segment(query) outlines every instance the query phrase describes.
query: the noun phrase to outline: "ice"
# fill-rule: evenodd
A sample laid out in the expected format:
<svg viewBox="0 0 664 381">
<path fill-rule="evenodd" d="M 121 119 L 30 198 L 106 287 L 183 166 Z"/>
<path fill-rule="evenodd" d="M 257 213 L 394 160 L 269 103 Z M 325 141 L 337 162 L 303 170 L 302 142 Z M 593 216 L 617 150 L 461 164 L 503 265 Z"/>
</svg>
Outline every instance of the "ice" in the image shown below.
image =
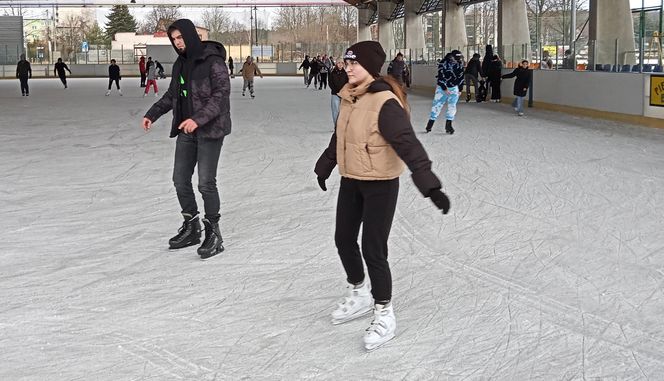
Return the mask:
<svg viewBox="0 0 664 381">
<path fill-rule="evenodd" d="M 0 81 L 0 245 L 0 380 L 149 380 L 320 379 L 393 380 L 483 379 L 526 380 L 664 379 L 664 131 L 531 109 L 519 118 L 507 104 L 460 104 L 454 136 L 444 135 L 444 121 L 438 120 L 431 134 L 424 134 L 432 94 L 410 95 L 413 123 L 453 204 L 446 217 L 418 193 L 406 171 L 401 181 L 400 198 L 389 242 L 398 337 L 369 355 L 361 342 L 370 317 L 334 327 L 329 314 L 345 291 L 344 274 L 332 240 L 339 176 L 335 173 L 322 193 L 312 169 L 331 136 L 330 92 L 305 89 L 300 78 L 256 78 L 256 99 L 241 96 L 241 78 L 233 79 L 232 102 L 233 133 L 225 140 L 218 177 L 222 200 L 222 232 L 227 250 L 210 261 L 200 262 L 193 248 L 168 252 L 168 240 L 182 223 L 171 179 L 175 140 L 168 138 L 171 117 L 165 116 L 146 134 L 138 124 L 155 98 L 142 98 L 137 78 L 122 79 L 124 97 L 105 95 L 106 79 L 70 79 L 66 91 L 57 79 L 30 81 L 31 97 L 21 98 L 18 80 Z M 168 82 L 158 82 L 163 93 Z"/>
</svg>

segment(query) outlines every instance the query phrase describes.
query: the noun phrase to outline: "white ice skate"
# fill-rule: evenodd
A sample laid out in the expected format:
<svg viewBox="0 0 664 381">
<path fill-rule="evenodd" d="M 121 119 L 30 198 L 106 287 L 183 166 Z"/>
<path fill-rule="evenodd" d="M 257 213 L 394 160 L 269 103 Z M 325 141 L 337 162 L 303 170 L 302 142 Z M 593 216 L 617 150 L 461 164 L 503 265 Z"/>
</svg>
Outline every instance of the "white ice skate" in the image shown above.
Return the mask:
<svg viewBox="0 0 664 381">
<path fill-rule="evenodd" d="M 353 320 L 366 315 L 371 312 L 373 300 L 370 290 L 370 284 L 366 280 L 363 285 L 357 288 L 351 288 L 349 292 L 349 296 L 345 297 L 344 299 L 331 314 L 332 318 L 332 324 L 337 325 Z"/>
<path fill-rule="evenodd" d="M 117 90 L 119 91 L 119 95 L 122 96 L 123 96 L 123 94 L 121 90 Z"/>
<path fill-rule="evenodd" d="M 157 94 L 159 93 L 155 93 L 155 98 L 158 98 L 159 95 Z"/>
<path fill-rule="evenodd" d="M 389 305 L 385 306 L 380 304 L 376 304 L 374 310 L 374 318 L 371 324 L 367 329 L 364 337 L 365 349 L 368 351 L 373 351 L 389 341 L 395 337 L 396 327 L 396 320 L 391 302 Z"/>
<path fill-rule="evenodd" d="M 105 96 L 109 96 L 111 92 L 109 89 L 105 94 Z"/>
</svg>

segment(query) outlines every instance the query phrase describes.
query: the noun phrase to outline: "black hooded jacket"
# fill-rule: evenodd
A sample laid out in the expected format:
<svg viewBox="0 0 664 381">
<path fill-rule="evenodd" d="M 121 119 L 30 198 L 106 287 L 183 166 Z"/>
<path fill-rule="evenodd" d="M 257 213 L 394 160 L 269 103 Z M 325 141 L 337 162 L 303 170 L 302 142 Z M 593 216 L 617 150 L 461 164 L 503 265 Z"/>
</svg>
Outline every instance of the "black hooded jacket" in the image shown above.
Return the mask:
<svg viewBox="0 0 664 381">
<path fill-rule="evenodd" d="M 179 56 L 173 66 L 171 81 L 167 92 L 148 111 L 145 116 L 153 122 L 169 111 L 173 110 L 173 119 L 171 128 L 170 137 L 175 137 L 181 132 L 178 127 L 182 121 L 191 118 L 197 123 L 198 127 L 194 133 L 204 138 L 221 138 L 231 133 L 230 104 L 229 100 L 230 92 L 230 82 L 228 69 L 225 63 L 226 51 L 222 44 L 212 41 L 201 41 L 194 25 L 190 20 L 181 19 L 174 22 L 169 28 L 169 37 L 172 30 L 176 29 L 181 32 L 186 48 L 186 52 L 180 52 L 173 46 Z"/>
</svg>

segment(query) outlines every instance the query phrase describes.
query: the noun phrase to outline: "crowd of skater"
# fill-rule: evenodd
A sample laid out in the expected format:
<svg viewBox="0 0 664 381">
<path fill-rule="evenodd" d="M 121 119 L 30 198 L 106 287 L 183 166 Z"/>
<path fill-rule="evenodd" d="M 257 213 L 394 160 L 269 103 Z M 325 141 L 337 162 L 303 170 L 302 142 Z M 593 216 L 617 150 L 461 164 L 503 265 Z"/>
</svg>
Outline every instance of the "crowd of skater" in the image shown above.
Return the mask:
<svg viewBox="0 0 664 381">
<path fill-rule="evenodd" d="M 332 324 L 340 324 L 373 314 L 373 319 L 362 335 L 366 350 L 374 350 L 395 337 L 397 324 L 392 299 L 392 278 L 388 258 L 388 239 L 395 215 L 401 173 L 408 167 L 417 190 L 445 215 L 450 209 L 450 202 L 437 175 L 432 170 L 432 163 L 411 124 L 407 90 L 410 84 L 410 72 L 402 54 L 397 54 L 389 63 L 386 76 L 380 74 L 387 57 L 381 45 L 374 41 L 363 41 L 350 46 L 338 60 L 323 53 L 312 58 L 306 57 L 298 69 L 303 71 L 304 86 L 330 90 L 333 132 L 327 145 L 313 167 L 321 191 L 327 191 L 326 183 L 336 167 L 340 175 L 334 241 L 348 284 L 347 294 L 331 312 Z M 159 97 L 157 80 L 165 77 L 163 66 L 151 57 L 138 61 L 144 97 L 152 89 L 158 99 L 144 115 L 140 126 L 147 132 L 164 115 L 172 111 L 169 136 L 176 139 L 172 177 L 183 220 L 177 234 L 168 240 L 169 249 L 176 250 L 196 246 L 200 259 L 207 260 L 224 251 L 220 222 L 220 199 L 216 180 L 221 150 L 226 138 L 231 132 L 230 97 L 230 79 L 236 75 L 232 57 L 227 60 L 225 46 L 215 41 L 201 41 L 192 22 L 182 18 L 171 25 L 167 33 L 178 56 L 173 66 L 168 89 Z M 526 62 L 509 74 L 497 76 L 499 59 L 487 50 L 487 57 L 481 62 L 477 53 L 466 63 L 460 51 L 454 50 L 446 54 L 439 64 L 434 97 L 426 133 L 430 131 L 445 106 L 446 132 L 452 135 L 457 103 L 465 83 L 468 102 L 472 83 L 477 103 L 482 101 L 482 81 L 487 78 L 491 86 L 491 100 L 500 101 L 499 80 L 516 76 L 514 108 L 521 114 L 530 73 Z M 264 77 L 256 62 L 249 55 L 237 73 L 243 76 L 242 97 L 248 89 L 250 97 L 255 98 L 254 77 Z M 16 67 L 23 95 L 29 95 L 28 78 L 32 76 L 29 63 L 23 59 Z M 120 82 L 122 78 L 119 65 L 113 59 L 108 69 L 108 96 L 113 83 L 121 96 Z M 196 201 L 192 180 L 197 167 L 198 188 L 203 200 L 203 216 Z M 66 71 L 72 72 L 59 60 L 55 71 L 67 88 Z M 360 229 L 363 237 L 358 244 Z"/>
</svg>

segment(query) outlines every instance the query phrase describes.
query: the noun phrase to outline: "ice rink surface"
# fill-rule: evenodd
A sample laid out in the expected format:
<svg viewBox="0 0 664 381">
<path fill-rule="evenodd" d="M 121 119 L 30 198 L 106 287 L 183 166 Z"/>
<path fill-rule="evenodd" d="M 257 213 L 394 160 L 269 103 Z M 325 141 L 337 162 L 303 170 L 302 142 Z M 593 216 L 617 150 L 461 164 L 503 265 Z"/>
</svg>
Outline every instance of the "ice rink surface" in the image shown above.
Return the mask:
<svg viewBox="0 0 664 381">
<path fill-rule="evenodd" d="M 170 114 L 160 119 L 148 134 L 139 127 L 140 119 L 156 98 L 142 98 L 137 79 L 123 79 L 125 97 L 105 96 L 105 79 L 70 79 L 70 89 L 63 90 L 58 80 L 32 80 L 30 98 L 21 98 L 17 80 L 0 81 L 0 243 L 0 380 L 450 380 L 664 380 L 664 131 L 529 109 L 521 119 L 505 104 L 460 104 L 455 136 L 445 135 L 440 120 L 431 134 L 423 134 L 432 96 L 410 95 L 413 123 L 453 204 L 445 217 L 415 189 L 407 170 L 402 177 L 400 196 L 390 241 L 397 337 L 379 350 L 366 354 L 361 339 L 371 317 L 332 327 L 329 314 L 345 290 L 345 278 L 333 241 L 338 172 L 328 181 L 328 193 L 318 189 L 312 167 L 329 140 L 332 131 L 329 91 L 305 90 L 300 78 L 256 78 L 256 100 L 241 96 L 241 78 L 233 79 L 231 96 L 233 133 L 225 140 L 218 177 L 222 200 L 222 231 L 227 251 L 207 262 L 199 261 L 195 247 L 169 252 L 166 242 L 182 223 L 171 177 L 175 141 L 168 138 Z"/>
</svg>

